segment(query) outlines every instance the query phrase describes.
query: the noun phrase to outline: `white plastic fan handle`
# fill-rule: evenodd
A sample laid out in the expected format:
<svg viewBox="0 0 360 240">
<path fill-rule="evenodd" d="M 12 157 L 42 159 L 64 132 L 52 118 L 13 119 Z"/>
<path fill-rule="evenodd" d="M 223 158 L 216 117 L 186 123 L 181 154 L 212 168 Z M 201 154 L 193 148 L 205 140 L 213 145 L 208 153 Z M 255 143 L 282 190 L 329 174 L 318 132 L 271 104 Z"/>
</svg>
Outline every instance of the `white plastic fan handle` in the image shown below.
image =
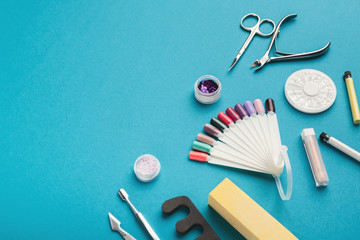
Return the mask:
<svg viewBox="0 0 360 240">
<path fill-rule="evenodd" d="M 270 155 L 270 151 L 268 151 L 267 146 L 265 140 L 264 134 L 263 133 L 259 122 L 257 118 L 257 114 L 254 114 L 250 116 L 250 124 L 251 122 L 253 129 L 256 131 L 254 132 L 257 139 L 257 141 L 260 147 L 264 152 L 266 156 L 267 157 L 271 157 Z"/>
<path fill-rule="evenodd" d="M 238 127 L 235 123 L 233 123 L 229 125 L 229 129 L 242 141 L 242 145 L 246 148 L 250 150 L 252 154 L 256 156 L 258 158 L 263 159 L 263 156 L 260 154 L 258 153 L 262 150 L 256 145 L 258 144 L 253 144 L 250 137 L 251 137 L 250 133 L 246 127 L 245 128 L 244 124 L 240 124 Z"/>
<path fill-rule="evenodd" d="M 287 174 L 287 187 L 286 194 L 285 194 L 281 183 L 280 176 L 277 176 L 273 175 L 274 178 L 278 189 L 278 191 L 282 200 L 288 200 L 291 198 L 292 192 L 292 187 L 293 183 L 292 176 L 292 172 L 290 163 L 289 158 L 287 152 L 288 148 L 287 147 L 283 145 L 280 149 L 280 153 L 279 157 L 280 161 L 284 161 L 285 163 L 286 170 Z"/>
<path fill-rule="evenodd" d="M 234 168 L 251 171 L 263 173 L 262 171 L 258 171 L 252 168 L 249 168 L 241 164 L 237 163 L 236 163 L 219 158 L 214 157 L 210 156 L 209 155 L 208 160 L 207 158 L 208 163 L 218 165 L 227 167 Z"/>
<path fill-rule="evenodd" d="M 253 146 L 256 149 L 263 159 L 266 159 L 266 150 L 264 153 L 264 149 L 262 147 L 261 142 L 256 130 L 253 125 L 249 116 L 245 116 L 242 120 L 242 123 L 237 127 L 239 127 L 241 132 L 243 132 L 247 137 Z"/>
<path fill-rule="evenodd" d="M 276 113 L 272 112 L 268 112 L 267 116 L 268 120 L 269 127 L 271 139 L 272 141 L 273 150 L 272 150 L 274 162 L 278 160 L 278 158 L 281 146 L 281 141 L 278 123 L 277 117 Z M 275 162 L 275 165 L 281 164 L 281 162 Z"/>
<path fill-rule="evenodd" d="M 257 158 L 257 156 L 252 155 L 250 152 L 239 143 L 235 140 L 237 139 L 233 139 L 226 135 L 224 134 L 222 134 L 218 136 L 218 139 L 225 143 L 226 144 L 239 151 L 245 151 L 249 154 L 254 158 Z"/>
<path fill-rule="evenodd" d="M 244 149 L 245 147 L 246 149 L 246 141 L 245 141 L 237 135 L 236 134 L 234 131 L 229 128 L 225 129 L 223 134 L 227 136 L 239 146 Z M 250 153 L 255 157 L 259 157 L 259 156 L 256 151 L 251 151 Z"/>
<path fill-rule="evenodd" d="M 247 158 L 252 161 L 257 161 L 256 157 L 255 159 L 251 154 L 249 154 L 247 149 L 244 149 L 234 148 L 227 144 L 220 141 L 216 141 L 215 143 L 214 141 L 213 147 L 214 147 L 221 150 L 225 152 L 231 153 L 233 155 L 239 155 L 245 158 Z"/>
<path fill-rule="evenodd" d="M 272 143 L 270 133 L 267 117 L 268 116 L 264 113 L 259 113 L 258 115 L 258 119 L 263 132 L 265 137 L 268 149 L 270 151 L 270 155 L 273 156 L 272 150 L 273 151 L 272 147 Z"/>
<path fill-rule="evenodd" d="M 266 137 L 261 125 L 260 121 L 260 115 L 253 114 L 250 118 L 251 121 L 255 130 L 256 130 L 259 137 L 260 143 L 263 145 L 261 145 L 265 151 L 266 152 L 266 156 L 271 158 L 272 156 L 272 152 L 269 147 L 268 144 L 267 140 L 266 142 Z"/>
<path fill-rule="evenodd" d="M 240 166 L 246 167 L 247 170 L 257 171 L 258 172 L 269 173 L 266 168 L 246 159 L 242 158 L 241 158 L 238 156 L 234 156 L 228 153 L 224 152 L 221 151 L 215 148 L 212 148 L 210 151 L 210 156 L 216 158 L 216 159 L 220 159 L 231 162 L 235 164 L 242 165 Z"/>
</svg>

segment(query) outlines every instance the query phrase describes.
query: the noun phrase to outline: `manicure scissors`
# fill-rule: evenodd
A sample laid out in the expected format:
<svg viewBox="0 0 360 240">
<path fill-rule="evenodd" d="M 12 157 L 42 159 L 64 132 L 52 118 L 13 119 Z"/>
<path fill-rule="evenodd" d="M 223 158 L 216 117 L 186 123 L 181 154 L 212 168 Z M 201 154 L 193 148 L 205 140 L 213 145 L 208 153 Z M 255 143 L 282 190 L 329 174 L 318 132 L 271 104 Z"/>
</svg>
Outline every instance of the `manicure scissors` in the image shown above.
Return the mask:
<svg viewBox="0 0 360 240">
<path fill-rule="evenodd" d="M 280 32 L 280 28 L 283 23 L 296 17 L 298 15 L 296 14 L 290 14 L 281 19 L 277 26 L 276 27 L 275 32 L 272 38 L 269 46 L 268 49 L 263 57 L 258 60 L 257 60 L 250 66 L 253 67 L 257 67 L 256 71 L 257 70 L 261 69 L 265 64 L 272 62 L 284 60 L 294 60 L 299 59 L 310 58 L 320 56 L 325 53 L 329 49 L 331 42 L 328 42 L 323 48 L 310 52 L 297 53 L 297 54 L 281 52 L 277 50 L 276 41 L 277 38 Z M 269 57 L 269 54 L 273 46 L 275 47 L 275 53 L 278 54 L 277 56 Z"/>
<path fill-rule="evenodd" d="M 269 19 L 265 19 L 261 20 L 259 16 L 257 14 L 253 13 L 249 13 L 242 18 L 240 26 L 245 30 L 251 32 L 236 56 L 230 68 L 229 67 L 229 71 L 234 67 L 239 60 L 242 55 L 243 54 L 255 35 L 259 35 L 263 37 L 267 37 L 271 36 L 274 32 L 276 27 L 275 23 L 271 20 Z M 260 30 L 260 26 L 266 22 L 270 23 L 274 26 L 273 27 L 272 31 L 269 33 L 262 33 Z M 250 27 L 246 27 L 243 25 L 243 21 L 249 17 L 253 17 L 257 18 L 257 22 L 254 26 Z"/>
</svg>

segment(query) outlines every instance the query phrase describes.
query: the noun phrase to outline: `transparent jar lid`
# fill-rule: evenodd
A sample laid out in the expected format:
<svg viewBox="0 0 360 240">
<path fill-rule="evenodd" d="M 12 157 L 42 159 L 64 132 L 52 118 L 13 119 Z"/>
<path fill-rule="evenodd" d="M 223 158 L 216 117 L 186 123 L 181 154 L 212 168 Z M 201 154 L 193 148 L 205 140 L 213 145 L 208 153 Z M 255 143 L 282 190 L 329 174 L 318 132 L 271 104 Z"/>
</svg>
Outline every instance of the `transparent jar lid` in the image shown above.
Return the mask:
<svg viewBox="0 0 360 240">
<path fill-rule="evenodd" d="M 194 94 L 196 99 L 200 102 L 204 104 L 211 104 L 217 102 L 221 95 L 221 89 L 222 87 L 220 81 L 215 76 L 209 75 L 203 75 L 205 76 L 201 76 L 195 83 L 194 88 Z M 212 81 L 217 85 L 217 89 L 215 91 L 211 92 L 204 92 L 202 91 L 198 88 L 201 82 L 205 81 L 208 80 Z"/>
</svg>

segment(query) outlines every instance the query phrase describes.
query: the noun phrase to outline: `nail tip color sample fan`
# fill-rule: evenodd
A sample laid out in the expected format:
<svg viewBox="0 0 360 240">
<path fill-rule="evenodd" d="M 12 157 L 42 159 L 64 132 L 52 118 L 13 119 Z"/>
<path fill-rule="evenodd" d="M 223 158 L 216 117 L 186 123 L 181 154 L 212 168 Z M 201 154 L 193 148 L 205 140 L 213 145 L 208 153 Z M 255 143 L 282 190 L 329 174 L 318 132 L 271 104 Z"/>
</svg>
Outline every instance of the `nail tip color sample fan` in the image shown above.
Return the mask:
<svg viewBox="0 0 360 240">
<path fill-rule="evenodd" d="M 197 141 L 193 141 L 193 151 L 190 152 L 189 157 L 192 160 L 209 163 L 246 170 L 270 174 L 274 176 L 280 195 L 283 200 L 289 200 L 292 192 L 292 176 L 290 164 L 287 154 L 287 147 L 282 145 L 281 142 L 274 102 L 271 98 L 266 100 L 266 106 L 267 114 L 260 99 L 255 99 L 254 104 L 250 101 L 246 101 L 244 105 L 240 104 L 236 104 L 234 108 L 228 107 L 225 112 L 220 112 L 217 117 L 212 118 L 209 124 L 204 124 L 204 131 L 210 135 L 217 138 L 217 140 L 201 133 L 197 135 Z M 287 172 L 287 194 L 284 194 L 280 179 L 285 164 Z"/>
</svg>

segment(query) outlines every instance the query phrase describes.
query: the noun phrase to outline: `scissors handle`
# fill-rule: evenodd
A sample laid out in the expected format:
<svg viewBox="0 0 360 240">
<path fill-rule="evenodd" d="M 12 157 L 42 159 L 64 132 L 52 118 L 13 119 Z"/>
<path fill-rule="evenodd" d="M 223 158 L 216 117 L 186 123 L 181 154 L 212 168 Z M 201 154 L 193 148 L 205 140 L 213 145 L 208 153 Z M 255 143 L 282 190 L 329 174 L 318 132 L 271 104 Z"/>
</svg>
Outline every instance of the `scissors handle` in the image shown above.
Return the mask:
<svg viewBox="0 0 360 240">
<path fill-rule="evenodd" d="M 254 13 L 249 13 L 243 17 L 240 24 L 243 29 L 249 31 L 253 33 L 253 35 L 257 34 L 261 36 L 266 37 L 271 36 L 274 32 L 276 27 L 275 23 L 271 20 L 270 19 L 266 19 L 260 20 L 260 16 Z M 260 30 L 261 23 L 262 24 L 266 22 L 272 24 L 273 28 L 271 32 L 269 33 L 262 33 Z M 243 21 L 250 17 L 254 17 L 257 19 L 257 23 L 253 26 L 251 27 L 247 27 L 243 25 Z"/>
<path fill-rule="evenodd" d="M 232 65 L 230 66 L 229 71 L 234 67 L 252 40 L 255 35 L 259 35 L 263 37 L 267 37 L 272 35 L 274 32 L 276 27 L 274 22 L 270 19 L 266 19 L 260 20 L 260 18 L 257 14 L 253 13 L 249 13 L 243 17 L 240 24 L 243 29 L 249 31 L 250 33 L 246 40 L 241 48 L 233 61 Z M 271 32 L 266 34 L 261 32 L 260 29 L 260 25 L 265 22 L 268 22 L 272 24 L 273 28 Z M 249 17 L 253 17 L 257 18 L 257 23 L 252 27 L 246 27 L 243 25 L 243 21 Z"/>
</svg>

